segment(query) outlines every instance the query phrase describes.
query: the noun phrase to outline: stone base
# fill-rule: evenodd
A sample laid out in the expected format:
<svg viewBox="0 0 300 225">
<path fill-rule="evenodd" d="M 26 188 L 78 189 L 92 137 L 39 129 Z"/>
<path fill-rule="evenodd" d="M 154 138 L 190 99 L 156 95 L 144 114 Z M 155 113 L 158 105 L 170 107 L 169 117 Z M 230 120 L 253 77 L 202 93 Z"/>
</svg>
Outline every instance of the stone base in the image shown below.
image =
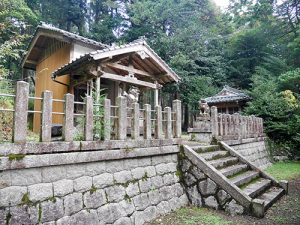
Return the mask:
<svg viewBox="0 0 300 225">
<path fill-rule="evenodd" d="M 210 144 L 212 140 L 212 133 L 210 132 L 206 132 L 199 130 L 201 129 L 195 128 L 189 128 L 188 131 L 190 140 L 194 141 L 203 142 L 201 143 L 206 143 Z"/>
</svg>

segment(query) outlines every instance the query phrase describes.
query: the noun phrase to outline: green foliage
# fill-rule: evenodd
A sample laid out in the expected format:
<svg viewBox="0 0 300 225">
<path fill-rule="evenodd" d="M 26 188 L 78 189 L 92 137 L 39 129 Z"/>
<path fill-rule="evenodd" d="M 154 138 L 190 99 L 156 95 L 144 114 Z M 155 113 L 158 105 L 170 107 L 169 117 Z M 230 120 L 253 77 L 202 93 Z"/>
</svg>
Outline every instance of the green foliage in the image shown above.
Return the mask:
<svg viewBox="0 0 300 225">
<path fill-rule="evenodd" d="M 266 169 L 267 174 L 268 173 L 276 179 L 279 180 L 291 180 L 296 178 L 300 176 L 300 163 L 297 161 L 291 161 L 287 162 L 279 162 L 275 163 L 271 166 Z"/>
<path fill-rule="evenodd" d="M 282 90 L 290 90 L 296 93 L 300 94 L 300 68 L 297 68 L 297 69 L 289 71 L 279 76 L 278 81 L 279 79 L 279 89 Z"/>
</svg>

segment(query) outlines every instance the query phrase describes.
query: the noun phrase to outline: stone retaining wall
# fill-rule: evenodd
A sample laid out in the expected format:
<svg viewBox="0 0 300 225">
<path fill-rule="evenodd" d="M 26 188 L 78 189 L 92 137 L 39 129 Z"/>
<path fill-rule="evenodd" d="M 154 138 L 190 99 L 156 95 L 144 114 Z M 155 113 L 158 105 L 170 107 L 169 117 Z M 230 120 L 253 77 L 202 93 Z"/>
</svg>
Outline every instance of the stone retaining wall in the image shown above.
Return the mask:
<svg viewBox="0 0 300 225">
<path fill-rule="evenodd" d="M 246 212 L 246 209 L 235 201 L 229 194 L 213 181 L 206 175 L 184 155 L 181 155 L 183 159 L 179 161 L 180 169 L 182 173 L 181 178 L 182 182 L 184 185 L 187 196 L 191 204 L 198 207 L 206 207 L 216 209 L 222 209 L 230 213 L 231 215 L 242 214 Z"/>
<path fill-rule="evenodd" d="M 252 162 L 253 164 L 261 169 L 264 169 L 271 165 L 271 164 L 268 153 L 266 147 L 265 142 L 263 138 L 251 138 L 249 139 L 243 139 L 243 140 L 239 142 L 235 141 L 224 141 L 229 145 L 233 148 L 233 149 L 237 151 L 248 160 Z"/>
<path fill-rule="evenodd" d="M 55 158 L 53 154 L 35 155 L 27 155 L 23 158 L 0 157 L 0 225 L 27 224 L 62 225 L 73 225 L 114 224 L 118 225 L 125 224 L 142 224 L 164 214 L 188 204 L 188 200 L 177 175 L 178 145 L 160 147 L 133 149 L 115 150 L 69 153 L 58 153 Z"/>
</svg>

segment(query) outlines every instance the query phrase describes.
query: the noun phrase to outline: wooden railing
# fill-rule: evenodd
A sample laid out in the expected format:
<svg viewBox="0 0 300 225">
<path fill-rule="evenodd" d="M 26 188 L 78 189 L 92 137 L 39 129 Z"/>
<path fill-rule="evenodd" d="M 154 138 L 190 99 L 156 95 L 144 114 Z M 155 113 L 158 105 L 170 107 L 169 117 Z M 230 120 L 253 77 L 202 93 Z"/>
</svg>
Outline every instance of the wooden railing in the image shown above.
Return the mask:
<svg viewBox="0 0 300 225">
<path fill-rule="evenodd" d="M 78 102 L 74 101 L 74 95 L 70 94 L 66 94 L 64 99 L 53 99 L 53 93 L 49 91 L 44 91 L 41 98 L 29 96 L 29 84 L 20 80 L 16 86 L 16 91 L 14 95 L 0 94 L 3 97 L 14 98 L 14 109 L 1 108 L 0 111 L 9 113 L 13 113 L 13 129 L 12 142 L 17 143 L 22 143 L 26 142 L 28 126 L 28 113 L 41 114 L 41 124 L 39 134 L 40 142 L 52 142 L 52 119 L 53 115 L 62 115 L 63 117 L 61 141 L 70 142 L 74 140 L 74 118 L 79 117 L 84 118 L 83 133 L 83 141 L 94 141 L 96 135 L 99 140 L 109 141 L 107 140 L 125 140 L 129 139 L 133 140 L 142 139 L 169 139 L 181 137 L 181 101 L 177 100 L 173 100 L 173 109 L 166 107 L 162 110 L 161 106 L 156 106 L 155 109 L 151 109 L 151 105 L 145 104 L 142 109 L 137 102 L 128 107 L 126 98 L 122 96 L 116 98 L 116 105 L 111 105 L 110 99 L 105 99 L 103 104 L 94 104 L 91 96 L 85 97 L 84 102 Z M 34 111 L 28 110 L 28 100 L 42 101 L 42 107 L 40 111 Z M 64 112 L 53 112 L 53 102 L 60 102 L 64 104 Z M 80 113 L 74 112 L 74 107 L 77 103 L 83 105 L 84 110 Z M 94 113 L 95 107 L 103 107 L 103 113 L 99 114 Z M 103 128 L 95 129 L 95 123 L 97 123 Z"/>
<path fill-rule="evenodd" d="M 211 119 L 212 135 L 220 140 L 238 140 L 248 138 L 260 137 L 264 136 L 263 127 L 263 119 L 258 117 L 253 116 L 243 116 L 237 113 L 232 115 L 228 114 L 220 114 L 217 112 L 217 108 L 213 106 L 211 109 Z"/>
</svg>

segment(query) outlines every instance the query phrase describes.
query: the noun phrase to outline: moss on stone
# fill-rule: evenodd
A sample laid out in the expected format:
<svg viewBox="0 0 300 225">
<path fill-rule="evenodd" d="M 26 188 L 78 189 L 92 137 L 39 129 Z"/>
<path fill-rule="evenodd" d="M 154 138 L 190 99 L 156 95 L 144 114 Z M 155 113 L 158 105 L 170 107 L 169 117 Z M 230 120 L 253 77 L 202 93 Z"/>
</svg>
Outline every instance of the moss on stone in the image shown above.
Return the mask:
<svg viewBox="0 0 300 225">
<path fill-rule="evenodd" d="M 39 204 L 38 213 L 38 222 L 41 223 L 42 213 L 42 209 L 41 204 Z"/>
<path fill-rule="evenodd" d="M 124 199 L 125 200 L 129 202 L 131 202 L 132 201 L 130 197 L 129 198 L 128 194 L 125 194 Z"/>
<path fill-rule="evenodd" d="M 135 149 L 133 148 L 129 148 L 127 145 L 125 148 L 125 152 L 127 153 L 133 151 Z"/>
<path fill-rule="evenodd" d="M 51 197 L 50 197 L 46 200 L 51 201 L 54 203 L 56 202 L 56 198 L 53 196 Z"/>
<path fill-rule="evenodd" d="M 22 198 L 21 201 L 23 205 L 32 205 L 33 203 L 29 198 L 29 194 L 27 193 L 25 193 Z"/>
<path fill-rule="evenodd" d="M 147 172 L 145 172 L 143 178 L 142 176 L 142 181 L 146 181 L 148 179 L 148 175 Z"/>
<path fill-rule="evenodd" d="M 14 160 L 18 161 L 22 160 L 25 156 L 24 154 L 9 154 L 8 157 L 9 161 L 13 161 Z"/>
<path fill-rule="evenodd" d="M 92 194 L 96 192 L 97 190 L 97 188 L 93 185 L 92 185 L 89 191 L 90 191 L 90 194 Z"/>
<path fill-rule="evenodd" d="M 9 225 L 10 220 L 12 216 L 9 211 L 8 214 L 6 216 L 6 225 Z"/>
<path fill-rule="evenodd" d="M 193 132 L 191 135 L 190 141 L 195 141 L 196 140 L 196 136 Z"/>
</svg>

